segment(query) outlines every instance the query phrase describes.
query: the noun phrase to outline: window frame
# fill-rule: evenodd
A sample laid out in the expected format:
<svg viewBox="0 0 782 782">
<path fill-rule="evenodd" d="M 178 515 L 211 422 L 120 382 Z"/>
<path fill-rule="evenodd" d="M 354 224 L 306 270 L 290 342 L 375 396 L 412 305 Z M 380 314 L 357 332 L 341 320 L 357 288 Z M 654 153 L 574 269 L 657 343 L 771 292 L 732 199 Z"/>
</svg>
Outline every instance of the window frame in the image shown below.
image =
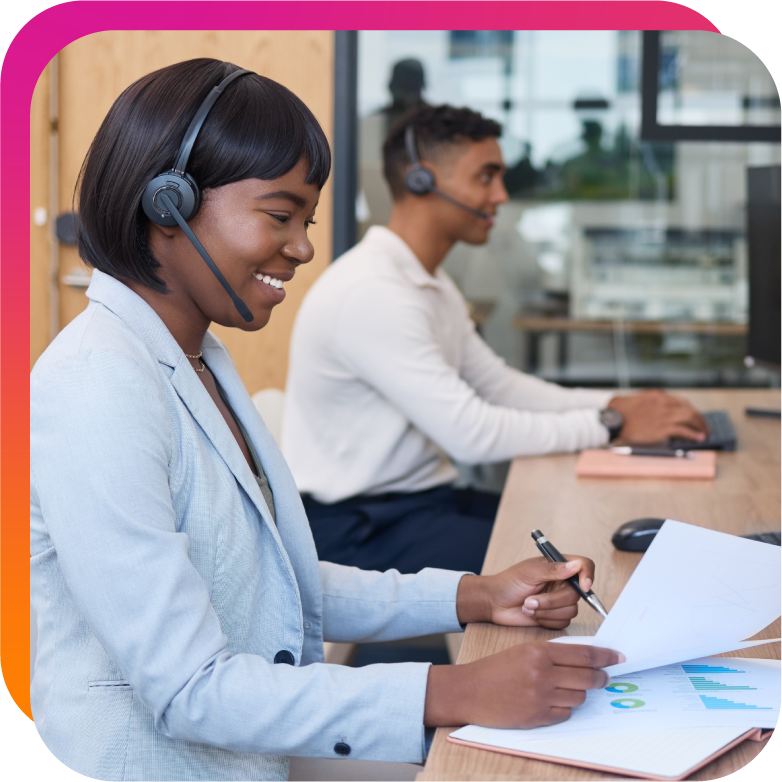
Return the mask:
<svg viewBox="0 0 782 782">
<path fill-rule="evenodd" d="M 334 189 L 332 257 L 333 261 L 356 244 L 357 234 L 356 205 L 358 180 L 358 30 L 335 31 L 334 48 L 334 101 L 333 184 Z"/>
<path fill-rule="evenodd" d="M 730 126 L 708 125 L 704 126 L 686 125 L 660 125 L 657 118 L 661 38 L 660 31 L 647 31 L 642 32 L 641 107 L 640 140 L 652 142 L 677 142 L 690 141 L 705 142 L 780 143 L 782 130 L 780 125 L 754 125 Z"/>
</svg>

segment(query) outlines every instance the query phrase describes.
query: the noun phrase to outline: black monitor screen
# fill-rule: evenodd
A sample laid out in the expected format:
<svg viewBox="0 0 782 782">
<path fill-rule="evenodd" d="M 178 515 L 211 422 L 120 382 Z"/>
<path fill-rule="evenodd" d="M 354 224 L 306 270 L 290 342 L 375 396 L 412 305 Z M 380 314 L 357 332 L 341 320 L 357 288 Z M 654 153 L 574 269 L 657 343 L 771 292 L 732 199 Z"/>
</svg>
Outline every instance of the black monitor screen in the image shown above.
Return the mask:
<svg viewBox="0 0 782 782">
<path fill-rule="evenodd" d="M 748 193 L 747 226 L 749 276 L 749 309 L 748 356 L 758 362 L 778 368 L 780 363 L 781 298 L 780 294 L 782 259 L 781 245 L 782 241 L 780 213 L 781 208 L 780 189 L 780 166 L 748 168 Z"/>
</svg>

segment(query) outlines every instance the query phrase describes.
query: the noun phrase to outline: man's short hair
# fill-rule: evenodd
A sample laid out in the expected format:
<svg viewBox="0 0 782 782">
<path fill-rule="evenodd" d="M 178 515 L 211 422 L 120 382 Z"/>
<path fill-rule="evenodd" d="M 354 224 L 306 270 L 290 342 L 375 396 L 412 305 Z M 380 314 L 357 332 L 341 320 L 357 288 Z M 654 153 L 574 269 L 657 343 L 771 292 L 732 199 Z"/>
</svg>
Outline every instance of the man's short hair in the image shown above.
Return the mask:
<svg viewBox="0 0 782 782">
<path fill-rule="evenodd" d="M 479 113 L 467 108 L 458 108 L 445 104 L 437 106 L 424 105 L 415 108 L 403 116 L 393 125 L 383 146 L 384 175 L 389 185 L 394 200 L 400 200 L 407 192 L 404 185 L 405 172 L 411 163 L 405 144 L 405 132 L 409 124 L 413 126 L 419 159 L 432 160 L 447 147 L 470 141 L 481 141 L 487 138 L 499 138 L 503 128 L 495 121 L 484 117 Z"/>
</svg>

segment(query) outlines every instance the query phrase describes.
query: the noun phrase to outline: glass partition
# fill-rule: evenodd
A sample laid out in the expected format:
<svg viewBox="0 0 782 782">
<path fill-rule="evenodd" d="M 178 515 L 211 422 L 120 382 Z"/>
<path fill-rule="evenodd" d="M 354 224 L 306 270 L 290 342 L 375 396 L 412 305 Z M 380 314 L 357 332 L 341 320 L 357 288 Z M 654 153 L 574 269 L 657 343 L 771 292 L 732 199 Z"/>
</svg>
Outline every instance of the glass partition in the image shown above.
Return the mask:
<svg viewBox="0 0 782 782">
<path fill-rule="evenodd" d="M 746 182 L 749 168 L 780 165 L 780 144 L 761 142 L 645 142 L 640 139 L 642 33 L 629 31 L 372 31 L 359 33 L 358 72 L 359 166 L 356 211 L 359 239 L 370 225 L 386 223 L 392 204 L 382 175 L 381 146 L 390 124 L 416 102 L 464 104 L 500 122 L 510 202 L 502 207 L 488 244 L 478 247 L 457 245 L 443 265 L 466 296 L 484 338 L 509 364 L 565 384 L 607 386 L 765 385 L 775 379 L 766 369 L 745 367 L 747 316 Z M 659 119 L 674 123 L 779 122 L 778 94 L 764 65 L 745 47 L 716 33 L 663 33 L 660 38 Z"/>
</svg>

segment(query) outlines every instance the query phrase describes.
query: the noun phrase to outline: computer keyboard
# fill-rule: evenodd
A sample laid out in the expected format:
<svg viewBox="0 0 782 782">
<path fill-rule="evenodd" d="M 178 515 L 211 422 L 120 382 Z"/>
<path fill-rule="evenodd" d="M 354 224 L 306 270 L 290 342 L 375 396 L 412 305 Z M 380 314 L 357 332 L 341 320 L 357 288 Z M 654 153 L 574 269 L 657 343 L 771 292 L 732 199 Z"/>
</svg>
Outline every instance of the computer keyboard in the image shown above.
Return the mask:
<svg viewBox="0 0 782 782">
<path fill-rule="evenodd" d="M 782 532 L 778 531 L 772 531 L 770 532 L 765 532 L 742 536 L 747 539 L 766 543 L 779 546 L 781 545 Z"/>
<path fill-rule="evenodd" d="M 709 428 L 709 433 L 705 441 L 701 442 L 679 437 L 668 439 L 669 447 L 673 449 L 696 450 L 714 450 L 735 451 L 737 446 L 736 434 L 728 413 L 724 411 L 709 411 L 702 414 Z"/>
</svg>

